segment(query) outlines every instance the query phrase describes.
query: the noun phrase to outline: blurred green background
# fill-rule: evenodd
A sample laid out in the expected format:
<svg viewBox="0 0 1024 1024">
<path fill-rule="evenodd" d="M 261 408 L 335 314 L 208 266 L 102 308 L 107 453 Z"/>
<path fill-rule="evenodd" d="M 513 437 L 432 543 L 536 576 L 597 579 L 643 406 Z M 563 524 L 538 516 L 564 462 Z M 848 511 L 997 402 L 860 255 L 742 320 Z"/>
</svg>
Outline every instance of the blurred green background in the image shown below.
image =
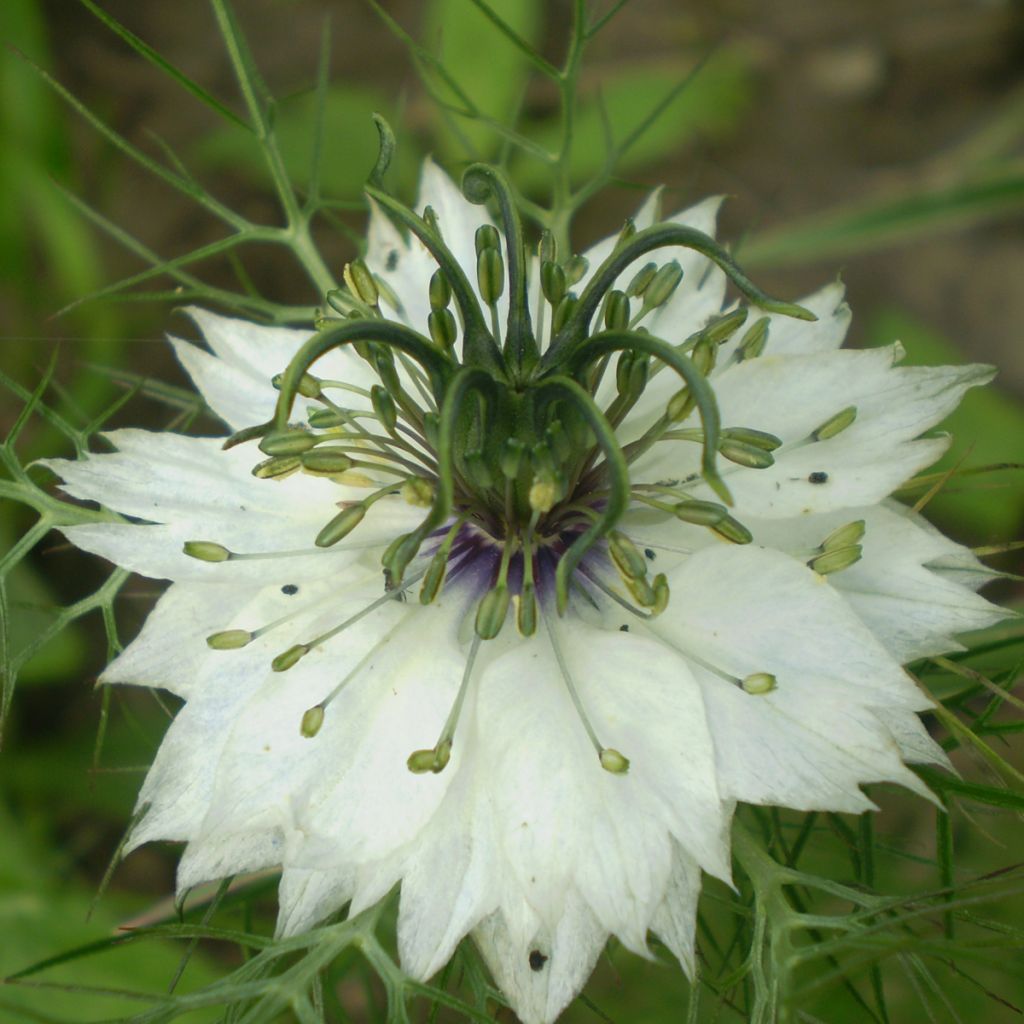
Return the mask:
<svg viewBox="0 0 1024 1024">
<path fill-rule="evenodd" d="M 1024 287 L 1024 17 L 1021 6 L 999 0 L 691 0 L 635 0 L 595 42 L 580 78 L 581 113 L 572 166 L 578 181 L 600 169 L 602 107 L 620 139 L 703 59 L 705 64 L 625 157 L 614 184 L 581 212 L 574 233 L 579 248 L 616 229 L 653 184 L 667 184 L 667 210 L 712 193 L 728 193 L 721 231 L 762 286 L 780 296 L 800 296 L 842 273 L 854 310 L 853 345 L 902 340 L 913 363 L 982 360 L 1000 366 L 999 385 L 970 395 L 949 424 L 957 439 L 947 464 L 983 465 L 1024 459 Z M 186 383 L 161 339 L 172 320 L 170 303 L 98 300 L 54 317 L 67 304 L 144 268 L 142 249 L 171 259 L 219 238 L 217 223 L 133 164 L 70 110 L 12 48 L 0 54 L 0 370 L 31 390 L 55 356 L 54 405 L 83 426 L 125 394 L 128 377 Z M 167 914 L 175 852 L 148 847 L 126 860 L 89 924 L 84 913 L 125 826 L 140 779 L 165 727 L 165 712 L 143 693 L 101 698 L 91 687 L 107 653 L 95 615 L 67 628 L 25 665 L 7 726 L 0 771 L 0 974 L 106 933 L 133 914 Z M 456 170 L 469 151 L 496 158 L 501 141 L 485 126 L 444 116 L 417 76 L 407 50 L 366 3 L 344 0 L 237 0 L 237 12 L 278 104 L 277 125 L 286 165 L 301 185 L 307 170 L 315 71 L 326 17 L 331 21 L 331 69 L 323 189 L 338 201 L 335 223 L 321 223 L 322 249 L 336 270 L 355 253 L 359 190 L 377 154 L 371 111 L 384 112 L 400 135 L 392 187 L 411 199 L 419 161 L 429 152 Z M 163 163 L 178 160 L 214 194 L 254 220 L 276 221 L 274 201 L 250 135 L 233 128 L 145 62 L 88 10 L 73 0 L 3 0 L 0 39 L 41 65 L 126 138 Z M 392 0 L 383 6 L 431 53 L 442 55 L 483 113 L 506 121 L 518 111 L 523 132 L 546 146 L 557 141 L 556 96 L 466 0 Z M 106 10 L 239 115 L 243 107 L 212 15 L 201 1 L 107 0 Z M 54 621 L 48 606 L 78 600 L 101 584 L 105 571 L 50 536 L 8 579 L 4 663 Z M 1019 473 L 997 472 L 953 482 L 929 506 L 945 531 L 974 546 L 997 546 L 1022 537 L 1024 484 Z M 613 953 L 592 987 L 593 1000 L 616 1020 L 672 1020 L 681 1013 L 686 986 L 675 972 Z M 934 812 L 917 801 L 886 793 L 877 829 L 897 855 L 880 865 L 880 880 L 894 891 L 935 883 L 914 855 L 933 856 Z M 57 977 L 95 985 L 159 990 L 172 977 L 181 951 L 154 943 L 68 966 Z M 1018 818 L 975 807 L 952 818 L 961 871 L 977 874 L 1012 862 L 1023 838 Z M 100 1019 L 126 1009 L 75 993 L 40 994 L 0 988 L 0 1020 Z M 504 0 L 493 5 L 552 61 L 561 59 L 569 18 L 567 2 Z M 244 275 L 260 293 L 282 302 L 314 305 L 319 296 L 276 251 L 243 253 Z M 121 639 L 131 638 L 160 587 L 137 579 L 123 590 L 117 606 Z M 955 997 L 967 1019 L 1016 1020 L 1021 1013 L 966 985 Z M 33 419 L 19 442 L 23 460 L 69 451 L 61 434 Z M 162 426 L 183 412 L 136 395 L 111 422 Z M 63 192 L 66 188 L 136 238 L 134 254 L 89 224 Z M 828 991 L 806 1019 L 869 1020 L 849 995 Z M 0 504 L 0 551 L 33 521 L 25 510 L 5 501 Z M 893 1020 L 923 1020 L 910 983 L 892 981 Z M 185 987 L 197 985 L 235 961 L 214 951 L 192 960 Z M 213 259 L 196 270 L 208 281 L 236 288 L 241 267 Z M 511 169 L 527 193 L 544 187 L 541 165 L 517 156 Z M 369 1015 L 358 986 L 340 1000 L 355 1020 Z M 0 428 L 12 423 L 21 403 L 4 397 Z M 1007 582 L 993 592 L 1019 604 L 1020 589 Z M 1020 573 L 1021 559 L 1011 554 L 993 564 Z M 567 1019 L 593 1020 L 593 1010 L 577 1004 Z M 1024 988 L 1001 994 L 1021 1007 Z M 841 857 L 825 871 L 848 872 Z M 215 429 L 200 413 L 194 429 Z"/>
</svg>

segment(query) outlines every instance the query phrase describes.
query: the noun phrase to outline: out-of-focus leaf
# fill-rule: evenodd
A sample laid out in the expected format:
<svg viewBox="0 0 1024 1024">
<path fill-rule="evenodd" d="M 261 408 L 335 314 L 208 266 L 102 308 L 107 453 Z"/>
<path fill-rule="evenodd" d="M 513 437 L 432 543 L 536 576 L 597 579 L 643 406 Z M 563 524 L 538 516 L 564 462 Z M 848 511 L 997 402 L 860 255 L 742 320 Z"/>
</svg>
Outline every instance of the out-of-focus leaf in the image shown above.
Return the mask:
<svg viewBox="0 0 1024 1024">
<path fill-rule="evenodd" d="M 530 59 L 507 38 L 503 38 L 489 19 L 466 0 L 429 0 L 424 20 L 426 45 L 435 49 L 460 87 L 470 96 L 482 113 L 507 124 L 521 98 L 530 68 Z M 441 155 L 465 159 L 467 154 L 459 134 L 464 137 L 480 157 L 492 157 L 496 152 L 500 141 L 495 133 L 482 124 L 462 119 L 458 121 L 458 135 L 435 109 Z M 542 23 L 541 10 L 547 6 L 536 0 L 488 0 L 489 7 L 528 45 L 536 44 Z"/>
<path fill-rule="evenodd" d="M 738 51 L 722 51 L 712 56 L 679 94 L 618 161 L 617 172 L 629 171 L 674 152 L 698 135 L 718 136 L 735 127 L 749 102 L 753 85 L 746 62 Z M 614 143 L 621 144 L 639 122 L 664 99 L 685 72 L 675 68 L 633 67 L 616 70 L 601 85 L 601 99 L 594 97 L 582 104 L 575 127 L 571 166 L 573 180 L 578 183 L 592 177 L 604 168 L 607 153 L 606 120 Z M 547 182 L 550 172 L 535 161 L 522 161 L 516 168 L 517 180 L 523 188 L 539 189 Z M 557 152 L 560 140 L 561 126 L 554 120 L 524 127 L 525 131 L 545 148 Z"/>
<path fill-rule="evenodd" d="M 820 214 L 750 237 L 743 245 L 743 262 L 748 266 L 792 264 L 847 255 L 901 243 L 922 236 L 965 227 L 974 223 L 1024 211 L 1024 164 L 1015 162 L 987 172 L 985 176 L 936 188 L 916 187 L 911 191 L 881 196 Z"/>
<path fill-rule="evenodd" d="M 120 914 L 129 915 L 127 907 L 112 908 L 113 898 L 101 906 L 90 922 L 85 922 L 92 896 L 90 888 L 66 877 L 66 866 L 38 844 L 8 809 L 0 803 L 0 936 L 0 977 L 6 976 L 58 951 L 116 935 Z M 132 944 L 124 950 L 109 951 L 42 974 L 38 980 L 134 991 L 163 992 L 178 964 L 183 946 L 149 941 Z M 121 998 L 7 985 L 0 987 L 0 1020 L 14 1022 L 34 1019 L 29 1015 L 33 1010 L 45 1019 L 83 1024 L 138 1012 L 146 1004 Z M 195 957 L 184 976 L 182 991 L 209 982 L 217 975 L 200 955 Z M 197 1022 L 217 1019 L 214 1010 L 188 1017 Z"/>
<path fill-rule="evenodd" d="M 943 524 L 958 537 L 983 543 L 1004 540 L 1014 535 L 1024 522 L 1024 473 L 1016 470 L 951 480 L 928 504 L 928 516 Z M 933 468 L 939 471 L 952 466 L 970 452 L 964 467 L 1020 460 L 1024 454 L 1024 407 L 999 390 L 997 384 L 971 390 L 958 408 L 942 425 L 954 438 L 950 452 Z M 887 310 L 876 315 L 868 327 L 867 344 L 882 345 L 899 339 L 907 350 L 906 365 L 934 365 L 964 362 L 964 356 L 954 343 L 901 311 Z"/>
</svg>

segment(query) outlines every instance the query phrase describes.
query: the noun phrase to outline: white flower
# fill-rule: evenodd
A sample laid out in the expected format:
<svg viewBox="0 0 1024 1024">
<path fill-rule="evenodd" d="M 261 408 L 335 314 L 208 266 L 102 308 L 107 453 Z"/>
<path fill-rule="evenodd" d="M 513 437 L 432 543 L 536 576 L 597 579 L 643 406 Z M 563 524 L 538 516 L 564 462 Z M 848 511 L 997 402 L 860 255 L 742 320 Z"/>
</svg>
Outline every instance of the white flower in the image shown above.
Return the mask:
<svg viewBox="0 0 1024 1024">
<path fill-rule="evenodd" d="M 374 206 L 366 264 L 354 264 L 334 305 L 355 316 L 321 325 L 335 344 L 314 364 L 293 360 L 312 334 L 190 311 L 210 350 L 172 338 L 176 353 L 210 407 L 236 432 L 258 425 L 265 461 L 251 444 L 129 429 L 106 435 L 116 452 L 51 463 L 71 496 L 98 501 L 128 517 L 124 522 L 68 528 L 72 542 L 144 576 L 172 581 L 139 635 L 102 679 L 168 689 L 185 701 L 163 742 L 139 799 L 147 809 L 130 842 L 185 841 L 178 886 L 281 865 L 279 933 L 295 934 L 347 905 L 354 915 L 400 883 L 399 948 L 405 970 L 427 979 L 470 933 L 522 1020 L 551 1021 L 582 987 L 610 933 L 641 956 L 653 931 L 691 972 L 701 871 L 730 880 L 729 821 L 736 801 L 855 813 L 873 807 L 860 785 L 885 780 L 927 793 L 905 762 L 947 763 L 916 714 L 931 706 L 900 665 L 957 647 L 956 634 L 995 623 L 1002 614 L 973 591 L 987 576 L 975 558 L 888 496 L 947 449 L 946 437 L 926 435 L 990 369 L 899 367 L 900 348 L 841 351 L 850 315 L 835 284 L 796 307 L 778 303 L 724 313 L 723 255 L 711 245 L 717 199 L 681 212 L 651 245 L 656 199 L 638 211 L 635 228 L 554 269 L 530 262 L 525 286 L 512 213 L 501 227 L 512 238 L 510 275 L 494 229 L 473 233 L 488 217 L 431 164 L 425 166 L 418 209 L 433 208 L 425 226 L 381 196 L 390 213 L 430 240 L 435 256 Z M 465 183 L 474 200 L 503 195 L 500 180 L 477 168 Z M 458 358 L 480 367 L 456 397 Z M 493 323 L 506 342 L 503 356 L 487 331 Z M 469 281 L 460 293 L 451 253 Z M 571 286 L 582 304 L 560 301 Z"/>
</svg>

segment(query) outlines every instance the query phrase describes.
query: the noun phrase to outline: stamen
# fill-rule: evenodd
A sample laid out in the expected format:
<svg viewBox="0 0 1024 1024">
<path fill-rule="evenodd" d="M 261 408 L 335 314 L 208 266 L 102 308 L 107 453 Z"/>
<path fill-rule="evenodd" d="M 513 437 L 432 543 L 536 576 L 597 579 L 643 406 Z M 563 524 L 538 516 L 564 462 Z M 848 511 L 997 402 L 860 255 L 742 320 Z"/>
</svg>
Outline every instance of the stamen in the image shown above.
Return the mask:
<svg viewBox="0 0 1024 1024">
<path fill-rule="evenodd" d="M 401 586 L 387 592 L 358 612 L 338 625 L 308 641 L 294 645 L 273 659 L 271 666 L 274 672 L 282 672 L 292 667 L 313 648 L 336 636 L 384 604 L 399 597 L 422 578 L 422 572 Z"/>
<path fill-rule="evenodd" d="M 849 406 L 838 412 L 809 435 L 810 440 L 815 441 L 826 440 L 836 436 L 853 424 L 857 416 L 857 406 Z"/>
<path fill-rule="evenodd" d="M 414 751 L 407 760 L 408 769 L 415 774 L 423 774 L 427 772 L 440 773 L 446 766 L 450 759 L 454 736 L 471 678 L 473 668 L 482 639 L 476 635 L 471 645 L 463 675 L 457 695 L 437 742 L 433 748 Z"/>
<path fill-rule="evenodd" d="M 613 748 L 605 747 L 599 739 L 587 715 L 556 638 L 554 627 L 547 615 L 543 616 L 549 639 L 562 677 L 577 714 L 597 754 L 602 768 L 614 774 L 627 774 L 630 764 L 629 759 Z"/>
</svg>

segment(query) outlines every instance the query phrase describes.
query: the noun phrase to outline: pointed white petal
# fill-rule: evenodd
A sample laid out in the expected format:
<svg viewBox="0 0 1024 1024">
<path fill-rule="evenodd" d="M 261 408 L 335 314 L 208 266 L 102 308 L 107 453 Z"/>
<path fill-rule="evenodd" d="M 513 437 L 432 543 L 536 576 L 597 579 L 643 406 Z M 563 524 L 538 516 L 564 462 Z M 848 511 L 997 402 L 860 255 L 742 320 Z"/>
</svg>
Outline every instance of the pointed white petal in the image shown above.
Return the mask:
<svg viewBox="0 0 1024 1024">
<path fill-rule="evenodd" d="M 677 959 L 688 976 L 692 979 L 696 966 L 695 935 L 697 909 L 701 885 L 701 875 L 699 865 L 676 843 L 673 852 L 672 869 L 663 900 L 651 920 L 651 928 Z"/>
</svg>

